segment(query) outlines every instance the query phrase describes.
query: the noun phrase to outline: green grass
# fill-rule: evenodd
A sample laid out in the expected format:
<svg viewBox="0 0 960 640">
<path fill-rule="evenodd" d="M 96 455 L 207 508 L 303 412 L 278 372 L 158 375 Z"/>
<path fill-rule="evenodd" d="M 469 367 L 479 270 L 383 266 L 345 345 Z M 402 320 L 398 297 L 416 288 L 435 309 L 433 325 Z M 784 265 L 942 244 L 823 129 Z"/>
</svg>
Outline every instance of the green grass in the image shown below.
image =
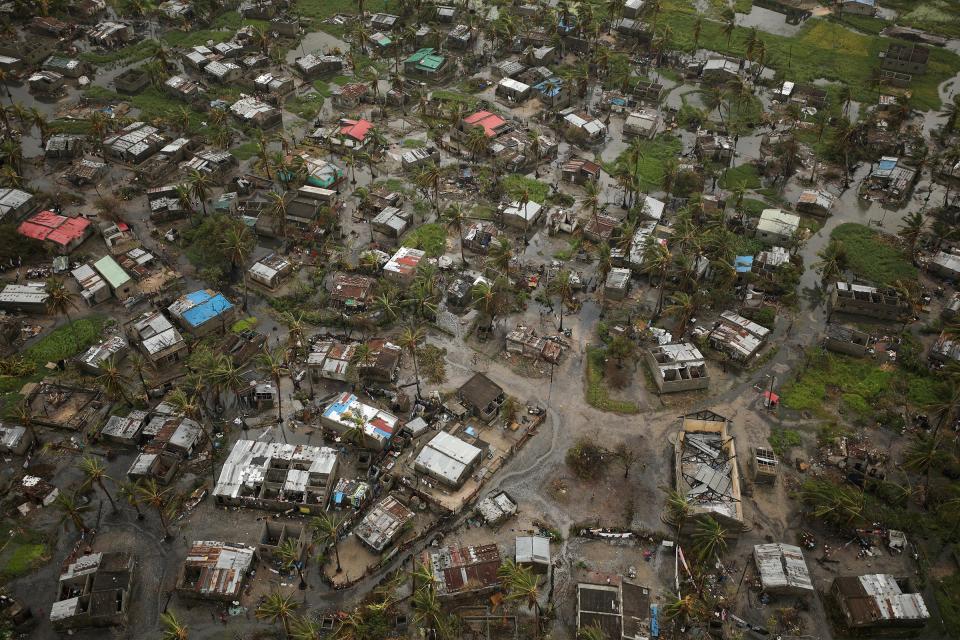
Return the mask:
<svg viewBox="0 0 960 640">
<path fill-rule="evenodd" d="M 872 35 L 877 35 L 884 29 L 894 24 L 887 20 L 877 17 L 848 14 L 843 15 L 832 19 L 836 21 L 860 32 Z"/>
<path fill-rule="evenodd" d="M 766 61 L 768 66 L 782 72 L 794 81 L 809 82 L 821 78 L 850 83 L 855 100 L 870 103 L 876 100 L 876 89 L 871 79 L 872 70 L 877 66 L 878 56 L 892 40 L 878 36 L 855 32 L 836 22 L 813 17 L 805 22 L 796 36 L 790 37 L 761 32 L 767 52 Z M 945 49 L 932 47 L 927 74 L 914 78 L 911 89 L 913 93 L 912 105 L 922 110 L 940 109 L 941 104 L 938 88 L 941 83 L 954 75 L 960 63 L 960 56 Z M 671 47 L 689 52 L 693 50 L 693 25 L 697 18 L 696 8 L 691 3 L 680 0 L 664 0 L 660 24 L 672 28 Z M 741 57 L 745 55 L 745 44 L 750 29 L 736 26 L 730 40 L 722 32 L 723 24 L 704 19 L 698 47 Z"/>
<path fill-rule="evenodd" d="M 192 131 L 199 131 L 201 127 L 200 123 L 205 119 L 206 115 L 191 109 L 187 104 L 165 94 L 154 87 L 149 87 L 141 93 L 131 97 L 130 102 L 134 107 L 140 110 L 140 116 L 146 120 L 157 119 L 170 120 L 176 118 L 184 108 L 189 112 L 189 126 Z"/>
<path fill-rule="evenodd" d="M 330 87 L 330 83 L 324 80 L 315 80 L 312 84 L 316 91 L 325 98 L 329 98 L 333 95 Z"/>
<path fill-rule="evenodd" d="M 335 84 L 339 86 L 343 86 L 352 82 L 352 78 L 342 75 L 337 75 L 330 81 Z"/>
<path fill-rule="evenodd" d="M 553 258 L 564 261 L 568 260 L 580 249 L 581 242 L 580 238 L 571 238 L 567 248 L 558 251 L 553 254 Z"/>
<path fill-rule="evenodd" d="M 312 92 L 307 94 L 294 97 L 286 101 L 284 108 L 290 112 L 305 120 L 311 120 L 315 118 L 320 111 L 324 103 L 324 96 L 317 92 Z"/>
<path fill-rule="evenodd" d="M 99 65 L 109 64 L 123 61 L 129 63 L 140 61 L 152 57 L 158 48 L 156 41 L 152 40 L 141 40 L 141 41 L 116 50 L 103 52 L 87 51 L 79 54 L 79 59 L 92 64 Z"/>
<path fill-rule="evenodd" d="M 248 141 L 237 146 L 230 150 L 230 153 L 240 161 L 245 161 L 257 155 L 258 151 L 258 144 L 254 141 Z"/>
<path fill-rule="evenodd" d="M 92 85 L 82 92 L 83 97 L 90 100 L 99 101 L 108 101 L 116 99 L 119 99 L 119 95 L 114 91 L 98 85 Z"/>
<path fill-rule="evenodd" d="M 428 257 L 439 257 L 445 252 L 446 248 L 447 231 L 444 225 L 436 223 L 425 224 L 415 228 L 406 234 L 402 243 L 403 246 L 411 247 L 425 251 Z"/>
<path fill-rule="evenodd" d="M 609 384 L 605 382 L 603 374 L 604 366 L 605 350 L 601 348 L 589 348 L 586 363 L 586 399 L 588 404 L 600 410 L 604 411 L 627 414 L 635 414 L 639 412 L 639 407 L 633 402 L 616 400 L 610 397 Z"/>
<path fill-rule="evenodd" d="M 882 285 L 890 285 L 898 280 L 911 281 L 917 279 L 917 270 L 906 258 L 900 249 L 892 243 L 892 239 L 863 225 L 852 223 L 844 223 L 835 228 L 831 234 L 831 238 L 842 242 L 847 258 L 849 268 L 857 276 Z"/>
<path fill-rule="evenodd" d="M 532 178 L 527 177 L 519 174 L 511 174 L 501 178 L 501 185 L 504 193 L 513 201 L 520 201 L 525 192 L 531 202 L 543 203 L 546 200 L 549 193 L 549 185 Z"/>
<path fill-rule="evenodd" d="M 51 133 L 62 133 L 84 135 L 90 133 L 90 128 L 89 121 L 85 119 L 74 120 L 62 119 L 50 121 L 49 127 Z"/>
<path fill-rule="evenodd" d="M 231 327 L 231 332 L 238 333 L 257 327 L 258 321 L 256 317 L 251 316 L 249 317 L 243 318 L 234 323 Z"/>
<path fill-rule="evenodd" d="M 770 437 L 768 439 L 772 449 L 779 457 L 783 457 L 787 449 L 799 446 L 803 443 L 799 432 L 789 429 L 772 429 Z"/>
<path fill-rule="evenodd" d="M 401 141 L 401 147 L 408 149 L 417 149 L 422 148 L 426 146 L 426 141 L 420 139 L 408 138 Z"/>
<path fill-rule="evenodd" d="M 14 579 L 28 574 L 49 559 L 49 548 L 44 542 L 29 542 L 35 537 L 18 535 L 14 538 L 3 552 L 0 573 L 6 580 Z"/>
<path fill-rule="evenodd" d="M 457 102 L 462 103 L 469 108 L 474 108 L 479 100 L 472 95 L 456 91 L 440 89 L 442 90 L 436 90 L 431 93 L 431 98 L 441 102 Z"/>
<path fill-rule="evenodd" d="M 760 200 L 748 198 L 744 198 L 741 204 L 741 207 L 744 213 L 749 217 L 759 217 L 764 209 L 770 208 L 770 206 L 767 202 Z"/>
<path fill-rule="evenodd" d="M 682 151 L 682 143 L 679 138 L 667 135 L 661 135 L 652 140 L 645 140 L 639 143 L 643 154 L 638 164 L 637 173 L 640 183 L 640 191 L 647 191 L 659 189 L 663 181 L 665 162 L 671 158 L 677 159 Z M 629 150 L 625 150 L 612 164 L 608 163 L 605 169 L 609 174 L 613 174 L 617 166 L 625 163 L 628 156 Z"/>
<path fill-rule="evenodd" d="M 759 172 L 753 164 L 745 163 L 729 169 L 725 171 L 719 181 L 720 186 L 725 189 L 731 190 L 743 184 L 746 189 L 756 189 L 760 188 L 761 184 Z"/>
<path fill-rule="evenodd" d="M 960 5 L 954 0 L 927 0 L 920 2 L 913 0 L 886 0 L 881 4 L 885 8 L 895 9 L 898 13 L 898 24 L 912 27 L 951 37 L 960 37 Z"/>
<path fill-rule="evenodd" d="M 948 637 L 960 637 L 960 573 L 955 573 L 936 581 L 934 592 L 940 615 L 946 628 Z"/>
</svg>

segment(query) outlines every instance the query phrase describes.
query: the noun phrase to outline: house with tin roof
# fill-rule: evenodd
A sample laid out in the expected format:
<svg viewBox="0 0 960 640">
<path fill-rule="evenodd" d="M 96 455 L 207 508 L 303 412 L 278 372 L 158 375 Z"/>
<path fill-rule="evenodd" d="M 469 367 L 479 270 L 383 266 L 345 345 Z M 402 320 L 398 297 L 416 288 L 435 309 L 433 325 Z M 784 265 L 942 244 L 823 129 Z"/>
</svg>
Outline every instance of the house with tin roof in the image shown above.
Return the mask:
<svg viewBox="0 0 960 640">
<path fill-rule="evenodd" d="M 70 218 L 48 211 L 41 211 L 19 225 L 18 233 L 23 236 L 43 243 L 51 250 L 64 254 L 68 254 L 75 249 L 92 234 L 93 228 L 89 220 L 83 217 Z"/>
<path fill-rule="evenodd" d="M 446 56 L 439 53 L 433 48 L 428 47 L 420 49 L 412 54 L 403 62 L 405 76 L 435 81 L 449 76 L 456 69 L 456 64 Z"/>
<path fill-rule="evenodd" d="M 363 436 L 357 439 L 370 449 L 381 450 L 385 448 L 400 428 L 400 419 L 389 412 L 361 402 L 353 393 L 343 392 L 328 405 L 321 415 L 321 423 L 339 433 L 358 432 Z"/>
<path fill-rule="evenodd" d="M 183 295 L 170 305 L 168 310 L 174 320 L 180 324 L 183 329 L 195 335 L 207 335 L 214 332 L 221 332 L 225 333 L 236 314 L 236 307 L 221 293 L 206 289 L 202 289 Z"/>
</svg>

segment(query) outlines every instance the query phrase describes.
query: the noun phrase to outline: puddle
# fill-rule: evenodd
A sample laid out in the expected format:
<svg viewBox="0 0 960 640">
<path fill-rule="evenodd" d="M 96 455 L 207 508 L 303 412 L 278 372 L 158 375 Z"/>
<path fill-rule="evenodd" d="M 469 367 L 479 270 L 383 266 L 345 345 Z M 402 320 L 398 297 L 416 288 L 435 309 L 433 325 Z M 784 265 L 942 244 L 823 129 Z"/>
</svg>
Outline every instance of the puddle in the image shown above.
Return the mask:
<svg viewBox="0 0 960 640">
<path fill-rule="evenodd" d="M 288 64 L 293 64 L 297 58 L 301 57 L 306 54 L 318 52 L 322 54 L 330 53 L 337 49 L 344 53 L 350 49 L 350 45 L 346 42 L 324 31 L 316 31 L 307 34 L 303 37 L 298 47 L 290 50 L 285 57 Z"/>
<path fill-rule="evenodd" d="M 763 8 L 754 4 L 749 14 L 736 13 L 736 22 L 738 26 L 750 28 L 754 27 L 761 31 L 777 35 L 788 36 L 794 36 L 803 28 L 802 24 L 791 24 L 787 22 L 787 15 Z"/>
</svg>

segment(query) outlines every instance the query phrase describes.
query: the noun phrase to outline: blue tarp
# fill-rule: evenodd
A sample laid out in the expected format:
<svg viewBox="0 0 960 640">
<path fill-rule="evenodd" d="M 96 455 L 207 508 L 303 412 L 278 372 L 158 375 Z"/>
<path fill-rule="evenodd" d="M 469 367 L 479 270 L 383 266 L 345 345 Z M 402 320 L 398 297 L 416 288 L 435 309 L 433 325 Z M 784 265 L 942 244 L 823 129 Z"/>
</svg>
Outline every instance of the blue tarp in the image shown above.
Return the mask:
<svg viewBox="0 0 960 640">
<path fill-rule="evenodd" d="M 233 306 L 222 294 L 218 293 L 213 297 L 195 306 L 183 313 L 184 320 L 192 326 L 197 327 L 231 309 Z M 205 292 L 196 292 L 188 297 L 201 293 L 205 295 Z"/>
<path fill-rule="evenodd" d="M 199 290 L 185 295 L 185 298 L 192 303 L 196 305 L 205 302 L 211 298 L 210 294 L 205 290 Z"/>
<path fill-rule="evenodd" d="M 747 273 L 752 270 L 753 256 L 737 256 L 734 261 L 734 268 L 737 273 Z"/>
<path fill-rule="evenodd" d="M 558 77 L 554 77 L 534 85 L 534 88 L 546 97 L 555 97 L 561 92 L 563 85 L 563 80 Z"/>
<path fill-rule="evenodd" d="M 655 638 L 659 636 L 658 609 L 658 604 L 651 604 L 651 617 L 650 626 L 651 636 Z"/>
</svg>

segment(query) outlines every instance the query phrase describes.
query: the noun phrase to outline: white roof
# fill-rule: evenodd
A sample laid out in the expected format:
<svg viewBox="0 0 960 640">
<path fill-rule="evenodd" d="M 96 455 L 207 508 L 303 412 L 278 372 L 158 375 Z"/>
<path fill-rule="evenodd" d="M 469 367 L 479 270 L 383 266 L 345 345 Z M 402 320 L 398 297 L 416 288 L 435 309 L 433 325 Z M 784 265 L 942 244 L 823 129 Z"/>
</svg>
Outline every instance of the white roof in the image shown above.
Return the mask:
<svg viewBox="0 0 960 640">
<path fill-rule="evenodd" d="M 416 466 L 424 470 L 441 477 L 452 483 L 458 483 L 468 469 L 483 453 L 480 449 L 448 433 L 441 431 L 436 434 L 430 442 L 426 444 L 416 458 Z"/>
<path fill-rule="evenodd" d="M 515 559 L 517 563 L 527 563 L 550 564 L 550 556 L 549 539 L 541 536 L 518 536 L 516 539 L 516 557 Z"/>
<path fill-rule="evenodd" d="M 513 91 L 521 93 L 525 92 L 530 90 L 530 86 L 526 84 L 513 79 L 508 77 L 506 77 L 500 80 L 499 84 Z"/>
<path fill-rule="evenodd" d="M 543 205 L 529 200 L 524 206 L 519 202 L 513 202 L 504 208 L 503 214 L 522 218 L 529 222 L 535 222 L 541 211 Z"/>
<path fill-rule="evenodd" d="M 299 470 L 309 474 L 317 474 L 328 477 L 335 470 L 338 459 L 336 449 L 307 445 L 296 445 L 279 442 L 267 442 L 248 440 L 239 440 L 234 446 L 222 468 L 213 495 L 237 498 L 244 486 L 254 489 L 263 483 L 272 459 L 279 459 L 288 461 L 307 468 Z M 292 479 L 294 483 L 302 481 L 305 485 L 307 476 L 302 477 L 295 472 Z M 291 480 L 288 473 L 285 482 Z"/>
<path fill-rule="evenodd" d="M 781 209 L 764 209 L 761 215 L 756 228 L 760 231 L 776 234 L 783 236 L 790 236 L 799 228 L 800 220 L 799 216 L 785 212 Z"/>
<path fill-rule="evenodd" d="M 803 557 L 802 550 L 797 546 L 780 543 L 754 545 L 754 559 L 759 572 L 762 586 L 766 590 L 774 592 L 778 590 L 805 591 L 813 592 L 813 587 L 808 569 Z"/>
</svg>

